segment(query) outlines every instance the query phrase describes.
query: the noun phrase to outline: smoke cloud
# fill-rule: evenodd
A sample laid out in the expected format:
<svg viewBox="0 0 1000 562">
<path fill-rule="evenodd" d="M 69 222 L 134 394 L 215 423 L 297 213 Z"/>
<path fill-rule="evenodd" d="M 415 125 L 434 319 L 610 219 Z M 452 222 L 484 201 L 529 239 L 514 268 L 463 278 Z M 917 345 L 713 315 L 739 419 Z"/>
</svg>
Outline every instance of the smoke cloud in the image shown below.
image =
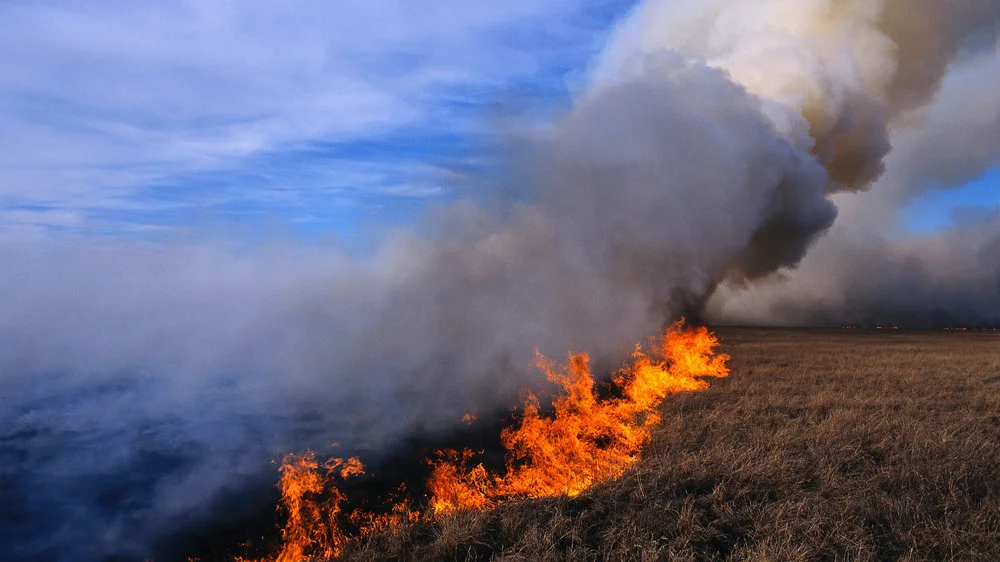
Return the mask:
<svg viewBox="0 0 1000 562">
<path fill-rule="evenodd" d="M 838 196 L 840 215 L 836 224 L 816 245 L 797 269 L 785 272 L 755 286 L 723 286 L 713 297 L 707 315 L 719 322 L 789 325 L 896 325 L 910 328 L 1000 326 L 1000 208 L 986 206 L 959 208 L 952 214 L 952 226 L 933 232 L 908 233 L 899 212 L 911 201 L 973 180 L 1000 163 L 1000 49 L 992 49 L 954 65 L 933 104 L 899 124 L 892 132 L 894 151 L 887 160 L 887 172 L 868 194 Z"/>
<path fill-rule="evenodd" d="M 215 499 L 272 469 L 265 462 L 284 451 L 341 442 L 340 452 L 378 453 L 408 434 L 445 429 L 472 408 L 505 407 L 534 375 L 526 368 L 536 348 L 556 358 L 571 349 L 591 351 L 599 361 L 612 361 L 622 350 L 682 313 L 699 313 L 715 293 L 710 312 L 724 318 L 751 318 L 759 310 L 787 310 L 784 303 L 739 305 L 754 286 L 798 264 L 838 215 L 832 199 L 867 189 L 884 174 L 895 127 L 906 127 L 935 96 L 953 62 L 994 47 L 999 6 L 989 1 L 851 1 L 643 1 L 619 24 L 592 70 L 592 82 L 541 143 L 527 175 L 530 186 L 509 191 L 526 195 L 495 208 L 463 203 L 427 218 L 433 228 L 390 234 L 372 258 L 358 259 L 336 248 L 299 249 L 278 245 L 237 252 L 213 245 L 148 247 L 82 240 L 17 241 L 1 247 L 0 318 L 0 433 L 0 488 L 6 509 L 0 539 L 5 559 L 99 560 L 108 556 L 143 557 L 156 540 L 209 513 Z M 951 262 L 918 262 L 925 273 L 947 265 L 975 270 L 982 293 L 943 290 L 935 275 L 916 276 L 914 295 L 965 311 L 958 303 L 997 300 L 986 288 L 997 274 L 976 267 L 997 256 L 996 231 L 990 235 Z M 844 296 L 831 310 L 870 309 L 881 289 L 876 282 L 850 294 L 838 282 L 880 252 L 865 244 L 824 293 Z M 907 274 L 910 260 L 884 259 L 901 273 L 880 277 L 883 284 Z M 926 149 L 913 139 L 912 158 Z M 809 309 L 786 318 L 814 318 Z"/>
</svg>

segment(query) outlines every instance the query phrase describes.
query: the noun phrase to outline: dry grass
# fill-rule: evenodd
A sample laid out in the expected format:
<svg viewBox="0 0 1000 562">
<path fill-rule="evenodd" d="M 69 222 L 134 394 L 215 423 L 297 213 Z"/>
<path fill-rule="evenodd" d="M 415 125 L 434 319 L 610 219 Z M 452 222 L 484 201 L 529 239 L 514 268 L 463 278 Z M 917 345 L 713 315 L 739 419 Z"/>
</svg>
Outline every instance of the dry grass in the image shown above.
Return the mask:
<svg viewBox="0 0 1000 562">
<path fill-rule="evenodd" d="M 715 382 L 707 392 L 672 396 L 663 407 L 664 420 L 641 463 L 623 478 L 576 497 L 512 503 L 486 513 L 461 513 L 434 524 L 410 526 L 350 546 L 346 559 L 649 560 L 1000 560 L 1000 338 L 995 335 L 720 329 L 725 351 L 733 356 L 731 378 Z"/>
</svg>

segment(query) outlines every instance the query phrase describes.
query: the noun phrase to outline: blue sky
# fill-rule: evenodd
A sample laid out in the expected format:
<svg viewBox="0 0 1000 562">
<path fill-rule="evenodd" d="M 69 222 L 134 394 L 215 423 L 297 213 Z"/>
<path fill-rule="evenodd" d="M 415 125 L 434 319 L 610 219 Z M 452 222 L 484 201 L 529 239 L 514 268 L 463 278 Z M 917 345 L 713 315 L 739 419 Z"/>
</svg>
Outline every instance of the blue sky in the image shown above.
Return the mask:
<svg viewBox="0 0 1000 562">
<path fill-rule="evenodd" d="M 369 224 L 405 225 L 428 206 L 449 201 L 491 170 L 488 157 L 501 151 L 496 115 L 543 121 L 564 107 L 612 22 L 632 6 L 629 0 L 515 0 L 474 2 L 443 0 L 428 3 L 399 0 L 276 3 L 260 0 L 205 2 L 197 0 L 124 3 L 107 0 L 11 0 L 0 7 L 0 209 L 0 230 L 154 237 L 185 231 L 255 233 L 285 230 L 309 239 L 356 236 Z M 1000 204 L 1000 174 L 995 173 L 966 188 L 931 195 L 907 208 L 907 220 L 914 230 L 947 226 L 953 214 L 970 205 Z"/>
<path fill-rule="evenodd" d="M 914 232 L 928 233 L 947 228 L 966 222 L 1000 217 L 1000 169 L 993 169 L 967 184 L 948 189 L 929 191 L 909 202 L 902 211 L 907 229 Z"/>
<path fill-rule="evenodd" d="M 307 0 L 286 8 L 265 1 L 123 3 L 108 1 L 17 1 L 0 3 L 0 67 L 0 131 L 0 216 L 4 226 L 102 234 L 173 232 L 176 228 L 227 229 L 290 228 L 309 235 L 353 231 L 363 222 L 404 222 L 429 203 L 454 196 L 456 174 L 470 174 L 496 134 L 489 116 L 503 105 L 564 105 L 575 76 L 598 48 L 609 24 L 628 9 L 630 2 L 546 0 L 490 2 L 439 1 L 429 4 L 400 0 L 324 2 Z"/>
</svg>

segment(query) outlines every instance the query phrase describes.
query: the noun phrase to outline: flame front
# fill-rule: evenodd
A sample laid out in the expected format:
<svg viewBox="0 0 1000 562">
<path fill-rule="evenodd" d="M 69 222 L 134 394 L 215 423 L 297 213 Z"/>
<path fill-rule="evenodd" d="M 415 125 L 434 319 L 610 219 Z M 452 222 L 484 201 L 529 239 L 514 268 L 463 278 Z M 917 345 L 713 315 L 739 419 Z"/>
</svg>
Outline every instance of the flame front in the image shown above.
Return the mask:
<svg viewBox="0 0 1000 562">
<path fill-rule="evenodd" d="M 727 377 L 727 355 L 713 353 L 719 341 L 703 327 L 687 328 L 681 320 L 668 327 L 648 353 L 637 345 L 629 362 L 613 377 L 607 393 L 598 393 L 586 353 L 572 355 L 565 366 L 538 355 L 535 364 L 559 388 L 546 414 L 536 394 L 528 394 L 519 425 L 503 429 L 501 439 L 508 452 L 505 473 L 492 475 L 482 463 L 476 463 L 474 451 L 439 450 L 427 485 L 428 509 L 421 514 L 406 499 L 396 502 L 386 515 L 377 515 L 359 510 L 343 515 L 341 504 L 346 499 L 336 483 L 364 472 L 360 460 L 334 458 L 321 465 L 312 452 L 285 456 L 281 469 L 282 508 L 288 515 L 279 554 L 269 559 L 275 562 L 294 562 L 337 557 L 350 535 L 344 528 L 353 528 L 358 536 L 397 528 L 404 523 L 441 516 L 457 510 L 482 510 L 513 499 L 579 494 L 595 484 L 619 477 L 636 462 L 660 419 L 656 412 L 665 397 L 676 392 L 701 390 L 707 387 L 706 377 Z"/>
<path fill-rule="evenodd" d="M 430 505 L 436 515 L 460 509 L 482 509 L 513 498 L 535 498 L 559 495 L 576 496 L 596 483 L 620 477 L 636 461 L 659 419 L 656 410 L 666 396 L 675 392 L 700 390 L 708 387 L 703 377 L 725 377 L 727 355 L 712 353 L 719 341 L 703 327 L 687 329 L 678 321 L 667 329 L 650 354 L 637 346 L 629 363 L 614 376 L 610 397 L 601 398 L 596 391 L 587 353 L 572 355 L 566 367 L 538 355 L 535 365 L 562 389 L 552 402 L 553 413 L 542 415 L 539 400 L 533 393 L 527 397 L 520 425 L 502 431 L 502 441 L 508 451 L 506 474 L 492 478 L 481 464 L 469 468 L 471 452 L 444 451 L 436 465 L 427 486 L 431 496 Z"/>
</svg>

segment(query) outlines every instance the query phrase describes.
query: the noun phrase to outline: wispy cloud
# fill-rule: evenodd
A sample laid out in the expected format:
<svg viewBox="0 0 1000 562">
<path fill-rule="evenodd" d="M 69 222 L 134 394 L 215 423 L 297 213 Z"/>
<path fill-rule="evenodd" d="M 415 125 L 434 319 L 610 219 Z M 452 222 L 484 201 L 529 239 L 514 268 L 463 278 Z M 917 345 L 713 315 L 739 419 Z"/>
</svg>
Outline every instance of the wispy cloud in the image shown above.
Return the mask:
<svg viewBox="0 0 1000 562">
<path fill-rule="evenodd" d="M 460 135 L 475 129 L 490 98 L 519 83 L 564 86 L 566 74 L 598 45 L 594 38 L 621 3 L 566 0 L 521 0 L 478 2 L 443 0 L 430 5 L 396 0 L 327 2 L 304 0 L 290 3 L 165 1 L 138 4 L 57 1 L 0 3 L 0 131 L 0 203 L 6 228 L 28 217 L 13 208 L 32 204 L 31 224 L 62 224 L 68 215 L 99 219 L 100 211 L 120 213 L 162 203 L 166 191 L 172 204 L 204 205 L 205 201 L 266 201 L 279 191 L 283 197 L 315 197 L 317 188 L 336 200 L 360 168 L 368 168 L 354 190 L 432 197 L 442 190 L 422 172 L 440 153 L 455 155 L 457 143 L 433 144 L 442 132 Z M 379 152 L 345 157 L 341 148 L 388 138 L 398 142 L 379 146 Z M 323 181 L 315 181 L 319 166 L 327 166 Z M 407 153 L 423 143 L 424 154 Z M 403 178 L 400 170 L 408 167 L 416 171 Z M 220 181 L 220 173 L 230 174 L 234 181 Z M 384 172 L 374 170 L 377 161 L 385 163 Z M 401 149 L 398 140 L 404 136 L 410 144 Z"/>
</svg>

